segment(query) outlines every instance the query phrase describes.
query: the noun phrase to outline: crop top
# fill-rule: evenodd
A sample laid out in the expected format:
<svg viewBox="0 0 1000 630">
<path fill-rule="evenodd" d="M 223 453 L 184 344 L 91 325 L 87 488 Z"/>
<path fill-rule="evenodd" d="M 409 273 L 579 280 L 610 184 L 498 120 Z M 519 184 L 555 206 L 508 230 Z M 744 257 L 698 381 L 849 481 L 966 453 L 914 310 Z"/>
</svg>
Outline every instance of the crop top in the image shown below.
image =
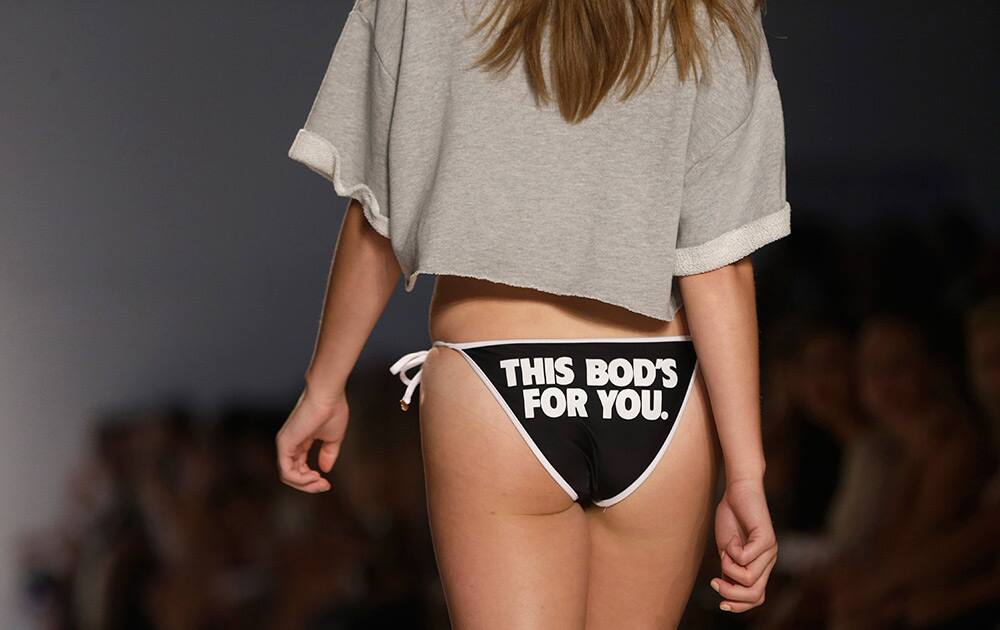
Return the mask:
<svg viewBox="0 0 1000 630">
<path fill-rule="evenodd" d="M 389 239 L 402 271 L 405 291 L 411 292 L 419 273 L 467 276 L 564 295 L 592 298 L 661 320 L 670 321 L 682 304 L 675 277 L 720 268 L 790 233 L 790 206 L 785 197 L 784 115 L 758 10 L 754 26 L 761 31 L 759 70 L 749 81 L 732 32 L 721 23 L 708 46 L 708 79 L 680 81 L 667 41 L 657 74 L 643 90 L 622 101 L 612 91 L 589 117 L 576 124 L 565 122 L 554 103 L 539 105 L 531 94 L 522 63 L 505 76 L 468 68 L 485 47 L 480 35 L 466 36 L 479 14 L 468 5 L 491 0 L 354 0 L 308 115 L 293 140 L 287 156 L 329 179 L 337 195 L 357 199 L 374 230 Z M 707 13 L 702 7 L 697 14 L 705 25 Z"/>
</svg>

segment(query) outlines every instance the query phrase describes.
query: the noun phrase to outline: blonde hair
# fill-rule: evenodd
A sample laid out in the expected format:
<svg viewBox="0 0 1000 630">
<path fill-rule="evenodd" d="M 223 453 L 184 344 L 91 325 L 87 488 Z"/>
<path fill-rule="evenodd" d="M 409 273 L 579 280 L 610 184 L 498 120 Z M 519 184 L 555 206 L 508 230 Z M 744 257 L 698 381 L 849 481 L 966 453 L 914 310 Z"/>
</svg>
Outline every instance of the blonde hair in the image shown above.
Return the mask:
<svg viewBox="0 0 1000 630">
<path fill-rule="evenodd" d="M 580 122 L 589 116 L 616 85 L 625 84 L 626 89 L 620 100 L 629 99 L 640 87 L 653 55 L 654 35 L 656 43 L 655 64 L 648 78 L 652 79 L 659 66 L 666 28 L 669 24 L 680 81 L 685 81 L 693 75 L 696 82 L 709 73 L 708 48 L 696 24 L 696 11 L 701 4 L 706 8 L 713 37 L 719 22 L 729 28 L 739 49 L 748 77 L 756 73 L 761 34 L 754 24 L 756 11 L 762 9 L 764 0 L 493 0 L 492 9 L 473 27 L 473 35 L 484 30 L 494 39 L 474 65 L 496 73 L 507 72 L 523 54 L 530 88 L 541 103 L 546 104 L 554 99 L 563 118 L 572 123 Z M 551 93 L 542 66 L 542 42 L 547 31 L 550 37 L 550 55 Z"/>
</svg>

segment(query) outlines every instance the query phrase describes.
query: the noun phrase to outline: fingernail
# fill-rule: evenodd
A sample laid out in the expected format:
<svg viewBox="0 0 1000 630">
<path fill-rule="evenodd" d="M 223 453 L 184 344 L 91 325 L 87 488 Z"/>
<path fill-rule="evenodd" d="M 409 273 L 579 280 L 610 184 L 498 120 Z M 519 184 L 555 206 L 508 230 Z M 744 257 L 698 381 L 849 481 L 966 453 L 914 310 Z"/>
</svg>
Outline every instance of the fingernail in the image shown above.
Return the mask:
<svg viewBox="0 0 1000 630">
<path fill-rule="evenodd" d="M 721 603 L 720 605 L 720 609 L 724 611 L 731 611 L 731 607 L 729 604 L 725 603 Z"/>
<path fill-rule="evenodd" d="M 718 581 L 718 580 L 713 579 L 710 583 L 711 587 L 716 591 L 719 592 L 720 588 Z"/>
</svg>

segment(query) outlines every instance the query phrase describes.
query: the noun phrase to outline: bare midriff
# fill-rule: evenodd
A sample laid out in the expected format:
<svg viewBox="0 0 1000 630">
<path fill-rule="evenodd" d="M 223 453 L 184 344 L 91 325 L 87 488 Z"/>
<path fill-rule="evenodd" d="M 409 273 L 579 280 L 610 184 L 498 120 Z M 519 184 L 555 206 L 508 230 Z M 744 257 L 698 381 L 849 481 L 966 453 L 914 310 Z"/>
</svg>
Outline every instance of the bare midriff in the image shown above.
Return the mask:
<svg viewBox="0 0 1000 630">
<path fill-rule="evenodd" d="M 440 340 L 454 342 L 525 338 L 570 338 L 668 336 L 689 334 L 684 309 L 680 309 L 671 321 L 663 321 L 594 299 L 560 295 L 468 277 L 449 275 L 437 275 L 429 312 L 429 333 L 432 341 Z"/>
</svg>

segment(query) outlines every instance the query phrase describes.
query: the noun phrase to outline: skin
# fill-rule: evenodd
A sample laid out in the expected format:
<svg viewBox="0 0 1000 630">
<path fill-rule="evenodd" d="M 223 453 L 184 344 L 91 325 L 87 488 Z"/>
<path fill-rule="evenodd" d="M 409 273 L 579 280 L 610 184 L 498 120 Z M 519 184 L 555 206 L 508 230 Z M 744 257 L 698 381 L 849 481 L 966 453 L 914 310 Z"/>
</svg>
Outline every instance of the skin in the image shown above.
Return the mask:
<svg viewBox="0 0 1000 630">
<path fill-rule="evenodd" d="M 678 278 L 685 307 L 668 323 L 594 300 L 561 296 L 458 276 L 438 276 L 430 311 L 430 338 L 455 341 L 523 337 L 649 336 L 691 334 L 700 361 L 691 396 L 668 453 L 638 490 L 609 509 L 573 503 L 542 467 L 474 372 L 454 349 L 435 346 L 425 358 L 419 394 L 422 451 L 433 543 L 454 628 L 553 628 L 676 627 L 690 594 L 710 527 L 720 456 L 724 463 L 725 490 L 714 511 L 714 533 L 721 571 L 709 584 L 720 593 L 720 608 L 739 613 L 760 605 L 778 550 L 763 489 L 764 458 L 760 435 L 758 346 L 753 271 L 748 258 L 714 271 Z M 332 264 L 320 328 L 301 397 L 276 438 L 279 472 L 285 484 L 311 494 L 330 490 L 326 474 L 337 460 L 350 415 L 344 384 L 402 274 L 390 243 L 371 228 L 354 200 L 344 218 Z M 307 466 L 307 453 L 316 440 L 321 442 L 317 471 Z"/>
</svg>

